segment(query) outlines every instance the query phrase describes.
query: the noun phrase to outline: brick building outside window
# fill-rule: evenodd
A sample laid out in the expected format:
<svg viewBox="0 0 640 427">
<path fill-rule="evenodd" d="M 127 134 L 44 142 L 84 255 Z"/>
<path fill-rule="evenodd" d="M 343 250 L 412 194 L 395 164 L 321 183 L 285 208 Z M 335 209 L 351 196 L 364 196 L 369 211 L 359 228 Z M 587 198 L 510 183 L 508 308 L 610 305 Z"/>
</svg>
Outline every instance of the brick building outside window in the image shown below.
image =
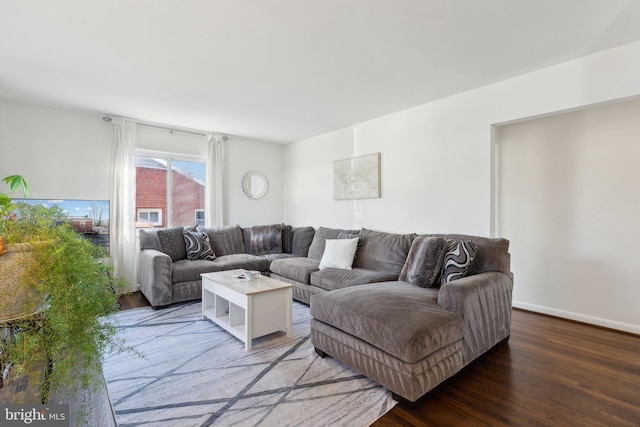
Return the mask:
<svg viewBox="0 0 640 427">
<path fill-rule="evenodd" d="M 135 215 L 137 227 L 166 227 L 204 225 L 204 203 L 205 189 L 203 177 L 204 169 L 204 163 L 179 161 L 150 157 L 136 156 L 136 210 Z M 171 170 L 170 177 L 167 173 Z M 168 184 L 170 180 L 170 190 Z"/>
</svg>

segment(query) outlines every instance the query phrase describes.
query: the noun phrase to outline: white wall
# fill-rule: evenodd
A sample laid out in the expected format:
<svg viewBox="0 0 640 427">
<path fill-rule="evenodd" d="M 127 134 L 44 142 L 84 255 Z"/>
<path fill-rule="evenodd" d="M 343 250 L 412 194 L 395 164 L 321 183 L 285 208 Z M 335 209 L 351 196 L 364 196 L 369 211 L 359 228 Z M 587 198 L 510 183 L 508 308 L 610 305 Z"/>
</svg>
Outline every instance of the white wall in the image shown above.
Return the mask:
<svg viewBox="0 0 640 427">
<path fill-rule="evenodd" d="M 297 225 L 338 225 L 348 227 L 364 226 L 383 230 L 427 232 L 451 231 L 489 236 L 492 229 L 492 125 L 630 96 L 640 94 L 640 42 L 631 44 L 420 106 L 285 146 L 285 221 Z M 332 201 L 332 165 L 335 160 L 374 152 L 382 152 L 382 198 L 359 201 Z"/>
<path fill-rule="evenodd" d="M 109 179 L 111 148 L 111 125 L 103 121 L 101 114 L 66 110 L 57 108 L 0 100 L 0 178 L 13 174 L 23 175 L 29 182 L 37 198 L 80 199 L 109 199 Z M 226 223 L 246 225 L 277 223 L 282 222 L 283 213 L 282 162 L 282 146 L 244 138 L 230 136 L 226 146 L 225 178 L 227 194 Z M 137 146 L 144 149 L 201 156 L 207 155 L 205 137 L 140 126 L 137 130 Z M 263 199 L 253 200 L 246 197 L 242 191 L 242 176 L 250 170 L 258 170 L 264 173 L 269 181 L 269 191 Z"/>
<path fill-rule="evenodd" d="M 242 226 L 263 225 L 283 222 L 283 146 L 239 137 L 231 137 L 226 146 L 227 165 L 225 171 L 226 184 L 228 189 L 226 203 L 228 210 L 226 214 L 226 224 L 231 225 L 238 224 Z M 242 182 L 244 175 L 251 171 L 257 171 L 263 173 L 268 181 L 268 192 L 262 199 L 252 199 L 246 196 L 242 190 Z"/>
<path fill-rule="evenodd" d="M 636 225 L 640 214 L 640 169 L 637 164 L 640 157 L 640 98 L 498 127 L 495 134 L 498 145 L 497 233 L 511 239 L 512 267 L 519 285 L 514 288 L 515 305 L 533 310 L 640 333 L 640 289 L 637 285 L 640 275 L 640 266 L 635 260 L 640 258 L 640 228 Z"/>
<path fill-rule="evenodd" d="M 165 129 L 139 125 L 136 129 L 136 148 L 172 154 L 195 156 L 205 159 L 207 154 L 206 136 L 177 131 L 173 132 Z"/>
<path fill-rule="evenodd" d="M 47 107 L 0 101 L 0 178 L 13 174 L 23 175 L 29 182 L 37 198 L 80 199 L 109 199 L 109 168 L 111 133 L 111 126 L 103 121 L 99 115 L 91 113 L 74 112 Z"/>
<path fill-rule="evenodd" d="M 609 101 L 640 94 L 640 42 L 637 42 L 410 109 L 293 144 L 285 148 L 285 222 L 297 225 L 329 225 L 349 227 L 360 227 L 399 232 L 456 232 L 489 236 L 494 233 L 493 182 L 493 125 Z M 378 151 L 382 153 L 382 199 L 355 201 L 332 201 L 332 165 L 334 160 Z M 518 271 L 515 286 L 526 286 L 517 280 Z M 585 315 L 596 315 L 587 311 Z"/>
</svg>

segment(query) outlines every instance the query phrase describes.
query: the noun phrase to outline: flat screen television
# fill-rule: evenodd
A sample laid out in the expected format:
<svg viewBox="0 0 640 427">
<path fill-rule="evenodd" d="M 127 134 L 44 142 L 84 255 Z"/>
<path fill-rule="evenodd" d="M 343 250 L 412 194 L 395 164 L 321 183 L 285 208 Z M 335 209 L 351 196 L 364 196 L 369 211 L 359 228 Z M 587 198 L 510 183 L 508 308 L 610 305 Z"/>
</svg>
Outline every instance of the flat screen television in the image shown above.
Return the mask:
<svg viewBox="0 0 640 427">
<path fill-rule="evenodd" d="M 89 200 L 67 199 L 44 199 L 16 198 L 11 200 L 15 203 L 38 204 L 47 207 L 57 206 L 67 215 L 67 219 L 75 230 L 84 237 L 109 251 L 110 247 L 109 217 L 110 211 L 110 204 L 109 200 Z"/>
</svg>

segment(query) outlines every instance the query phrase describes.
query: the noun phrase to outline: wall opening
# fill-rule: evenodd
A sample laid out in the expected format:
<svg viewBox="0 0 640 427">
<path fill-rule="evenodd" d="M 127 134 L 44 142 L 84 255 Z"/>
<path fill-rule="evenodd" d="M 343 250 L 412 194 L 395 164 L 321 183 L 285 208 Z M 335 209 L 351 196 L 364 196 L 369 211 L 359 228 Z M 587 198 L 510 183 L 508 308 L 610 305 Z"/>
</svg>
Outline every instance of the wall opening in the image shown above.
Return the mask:
<svg viewBox="0 0 640 427">
<path fill-rule="evenodd" d="M 640 286 L 636 286 L 640 275 L 640 265 L 635 261 L 640 255 L 640 166 L 640 99 L 636 98 L 494 127 L 494 235 L 511 240 L 512 268 L 515 276 L 514 293 L 514 306 L 640 334 Z"/>
</svg>

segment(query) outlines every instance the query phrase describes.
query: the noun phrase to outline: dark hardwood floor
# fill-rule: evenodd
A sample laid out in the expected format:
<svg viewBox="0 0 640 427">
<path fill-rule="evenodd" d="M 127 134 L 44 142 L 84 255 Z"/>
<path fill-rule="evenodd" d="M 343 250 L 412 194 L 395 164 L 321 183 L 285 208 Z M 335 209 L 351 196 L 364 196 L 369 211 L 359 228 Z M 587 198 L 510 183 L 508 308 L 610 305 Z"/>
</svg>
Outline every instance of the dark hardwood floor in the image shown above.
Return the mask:
<svg viewBox="0 0 640 427">
<path fill-rule="evenodd" d="M 640 426 L 640 336 L 623 333 L 515 309 L 513 314 L 511 339 L 487 353 L 422 398 L 413 410 L 398 405 L 372 425 L 376 427 L 413 426 Z M 121 310 L 150 305 L 139 293 L 121 297 Z"/>
<path fill-rule="evenodd" d="M 119 301 L 121 311 L 146 306 L 150 306 L 150 303 L 142 293 L 138 291 L 131 294 L 125 294 L 120 296 Z"/>
</svg>

